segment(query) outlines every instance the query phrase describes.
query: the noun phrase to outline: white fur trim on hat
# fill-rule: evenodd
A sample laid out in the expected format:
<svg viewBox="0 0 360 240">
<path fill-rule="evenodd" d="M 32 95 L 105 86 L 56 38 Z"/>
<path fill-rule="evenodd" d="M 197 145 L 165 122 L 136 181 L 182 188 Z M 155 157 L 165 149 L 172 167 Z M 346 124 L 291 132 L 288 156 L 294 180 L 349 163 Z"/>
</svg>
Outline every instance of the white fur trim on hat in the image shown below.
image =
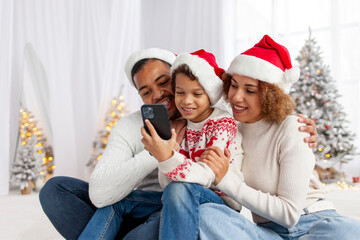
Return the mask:
<svg viewBox="0 0 360 240">
<path fill-rule="evenodd" d="M 293 67 L 285 71 L 285 72 L 281 69 L 269 62 L 260 58 L 243 54 L 239 54 L 232 62 L 228 70 L 228 74 L 235 74 L 247 76 L 261 81 L 266 82 L 273 84 L 277 84 L 281 88 L 287 93 L 289 93 L 292 84 L 298 80 L 299 76 L 299 68 Z"/>
<path fill-rule="evenodd" d="M 183 53 L 177 57 L 174 63 L 170 69 L 170 73 L 172 76 L 173 71 L 179 67 L 180 65 L 184 64 L 188 65 L 192 73 L 197 77 L 200 84 L 206 92 L 210 100 L 211 105 L 215 105 L 222 96 L 223 88 L 223 82 L 215 73 L 214 69 L 207 61 L 200 57 L 187 53 Z"/>
<path fill-rule="evenodd" d="M 175 54 L 169 51 L 164 49 L 154 48 L 149 48 L 147 49 L 141 50 L 134 53 L 130 55 L 125 64 L 125 72 L 132 86 L 133 85 L 134 87 L 134 83 L 131 74 L 131 72 L 135 64 L 140 60 L 149 58 L 159 59 L 168 63 L 172 65 L 175 60 L 176 56 Z"/>
</svg>

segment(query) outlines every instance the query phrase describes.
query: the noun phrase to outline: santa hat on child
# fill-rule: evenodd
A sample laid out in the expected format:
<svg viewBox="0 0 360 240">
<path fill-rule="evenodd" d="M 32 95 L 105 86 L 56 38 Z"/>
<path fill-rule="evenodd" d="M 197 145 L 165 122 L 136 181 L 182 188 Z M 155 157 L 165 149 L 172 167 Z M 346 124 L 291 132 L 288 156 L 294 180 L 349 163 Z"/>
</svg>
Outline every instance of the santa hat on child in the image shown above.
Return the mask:
<svg viewBox="0 0 360 240">
<path fill-rule="evenodd" d="M 290 56 L 288 50 L 283 46 L 277 43 L 266 34 L 256 45 L 236 57 L 232 62 L 228 70 L 228 74 L 235 74 L 247 76 L 262 81 L 277 85 L 287 93 L 289 93 L 292 83 L 296 82 L 299 79 L 300 71 L 298 67 L 292 67 Z"/>
<path fill-rule="evenodd" d="M 192 53 L 184 53 L 178 56 L 170 69 L 170 73 L 172 76 L 173 71 L 179 67 L 180 65 L 185 64 L 189 67 L 192 73 L 197 77 L 200 84 L 202 86 L 209 97 L 211 104 L 212 105 L 216 104 L 222 95 L 223 89 L 223 82 L 221 79 L 221 75 L 224 71 L 223 69 L 218 67 L 215 57 L 212 53 L 208 52 L 202 49 Z"/>
<path fill-rule="evenodd" d="M 139 61 L 145 59 L 158 59 L 170 64 L 171 66 L 174 62 L 176 57 L 176 54 L 164 49 L 154 48 L 150 48 L 142 50 L 133 53 L 130 55 L 125 64 L 125 72 L 131 84 L 131 85 L 135 86 L 131 75 L 132 70 L 135 64 Z"/>
</svg>

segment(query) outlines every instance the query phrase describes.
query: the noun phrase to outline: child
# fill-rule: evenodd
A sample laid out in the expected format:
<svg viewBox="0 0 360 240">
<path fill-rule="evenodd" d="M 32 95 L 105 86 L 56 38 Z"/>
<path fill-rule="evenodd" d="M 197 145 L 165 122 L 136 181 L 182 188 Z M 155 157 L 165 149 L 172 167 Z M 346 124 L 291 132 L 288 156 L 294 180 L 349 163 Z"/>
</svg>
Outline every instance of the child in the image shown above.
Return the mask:
<svg viewBox="0 0 360 240">
<path fill-rule="evenodd" d="M 198 231 L 199 222 L 198 216 L 194 219 L 181 218 L 182 211 L 198 212 L 200 204 L 211 202 L 222 204 L 226 203 L 235 210 L 240 210 L 241 206 L 215 187 L 222 179 L 215 179 L 215 174 L 200 158 L 207 148 L 218 147 L 217 151 L 224 152 L 229 160 L 229 168 L 226 175 L 236 178 L 241 176 L 241 162 L 242 158 L 241 137 L 237 130 L 236 123 L 233 117 L 227 112 L 213 106 L 220 99 L 223 89 L 223 83 L 220 77 L 224 70 L 218 67 L 213 54 L 200 50 L 191 54 L 185 53 L 178 56 L 170 70 L 172 77 L 175 95 L 175 104 L 181 114 L 187 121 L 187 127 L 185 138 L 182 142 L 179 151 L 174 151 L 176 135 L 174 131 L 171 139 L 167 141 L 160 139 L 148 120 L 146 123 L 151 132 L 151 136 L 142 128 L 143 142 L 146 148 L 159 162 L 159 184 L 164 188 L 162 216 L 160 239 L 167 239 L 184 238 L 184 234 L 197 240 L 197 233 L 189 231 L 184 233 L 182 226 L 193 226 L 195 231 Z M 197 209 L 177 209 L 176 201 L 194 201 L 198 203 Z M 173 219 L 181 220 L 175 223 Z"/>
</svg>

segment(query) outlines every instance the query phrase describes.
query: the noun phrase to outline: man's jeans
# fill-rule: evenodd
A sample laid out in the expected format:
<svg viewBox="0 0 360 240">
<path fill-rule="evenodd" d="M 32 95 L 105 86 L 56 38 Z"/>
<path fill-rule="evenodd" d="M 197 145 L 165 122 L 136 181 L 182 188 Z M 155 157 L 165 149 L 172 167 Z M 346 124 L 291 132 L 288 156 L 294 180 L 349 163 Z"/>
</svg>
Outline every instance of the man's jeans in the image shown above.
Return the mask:
<svg viewBox="0 0 360 240">
<path fill-rule="evenodd" d="M 252 222 L 242 215 L 228 207 L 216 204 L 209 203 L 201 205 L 200 210 L 200 236 L 201 240 L 234 239 L 250 240 L 259 239 L 263 239 L 280 240 L 285 239 L 298 240 L 321 240 L 334 239 L 349 240 L 358 239 L 360 235 L 360 223 L 353 219 L 341 216 L 334 210 L 326 210 L 308 214 L 301 215 L 297 224 L 293 227 L 287 228 L 273 222 L 257 225 Z"/>
<path fill-rule="evenodd" d="M 165 189 L 163 195 L 163 206 L 160 224 L 160 239 L 164 240 L 181 239 L 188 240 L 195 239 L 197 240 L 199 236 L 199 208 L 202 203 L 210 203 L 225 204 L 223 200 L 215 193 L 211 190 L 204 187 L 198 184 L 193 183 L 171 182 Z"/>
<path fill-rule="evenodd" d="M 39 195 L 40 202 L 45 213 L 53 225 L 64 238 L 69 240 L 78 239 L 95 212 L 97 208 L 90 202 L 88 191 L 88 183 L 75 178 L 65 177 L 54 177 L 46 182 Z M 125 217 L 120 229 L 122 229 L 117 238 L 121 239 L 127 233 L 132 230 L 128 235 L 133 237 L 128 239 L 147 239 L 149 231 L 158 231 L 158 227 L 154 228 L 152 219 L 156 219 L 155 223 L 159 221 L 157 216 L 160 213 L 158 212 L 148 217 L 138 219 L 129 217 Z"/>
<path fill-rule="evenodd" d="M 79 240 L 96 239 L 114 239 L 119 231 L 123 231 L 120 227 L 123 221 L 123 217 L 128 216 L 139 219 L 150 215 L 156 212 L 150 219 L 151 226 L 148 227 L 144 233 L 144 238 L 141 239 L 158 239 L 159 235 L 159 220 L 158 216 L 160 213 L 159 211 L 162 206 L 161 200 L 162 192 L 144 191 L 140 191 L 138 190 L 131 193 L 124 199 L 114 204 L 102 208 L 98 208 L 88 224 L 80 236 Z M 131 231 L 124 239 L 139 239 L 137 236 L 140 233 Z"/>
</svg>

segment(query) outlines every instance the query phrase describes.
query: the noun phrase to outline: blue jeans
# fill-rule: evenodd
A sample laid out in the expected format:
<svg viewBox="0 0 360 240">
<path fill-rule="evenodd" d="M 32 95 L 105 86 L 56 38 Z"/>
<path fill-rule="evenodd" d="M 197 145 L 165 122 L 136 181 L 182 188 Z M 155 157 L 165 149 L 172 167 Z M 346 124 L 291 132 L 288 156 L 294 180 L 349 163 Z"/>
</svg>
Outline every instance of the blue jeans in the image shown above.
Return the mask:
<svg viewBox="0 0 360 240">
<path fill-rule="evenodd" d="M 121 225 L 125 216 L 130 216 L 133 218 L 142 218 L 154 213 L 157 212 L 154 216 L 151 217 L 149 222 L 152 227 L 148 228 L 149 231 L 145 233 L 144 237 L 140 239 L 158 239 L 159 234 L 158 230 L 159 226 L 159 217 L 158 219 L 159 211 L 162 206 L 161 200 L 162 192 L 142 191 L 137 190 L 132 192 L 124 199 L 114 204 L 102 208 L 98 208 L 93 216 L 80 236 L 79 239 L 83 240 L 92 239 L 115 239 L 118 232 L 122 230 Z M 131 231 L 124 239 L 139 239 L 129 235 L 133 235 Z"/>
<path fill-rule="evenodd" d="M 95 212 L 97 208 L 90 202 L 88 191 L 88 183 L 81 180 L 69 177 L 54 177 L 49 179 L 40 192 L 39 197 L 43 210 L 57 231 L 66 239 L 70 240 L 74 239 L 78 239 L 80 235 L 85 228 Z M 122 239 L 127 234 L 133 237 L 130 239 L 146 239 L 143 234 L 146 233 L 146 237 L 150 229 L 154 229 L 152 222 L 154 216 L 152 215 L 148 217 L 138 219 L 129 217 L 125 217 L 122 225 L 121 226 L 122 231 L 117 234 L 117 239 Z M 155 220 L 159 213 L 154 213 Z M 155 228 L 156 232 L 159 228 Z"/>
<path fill-rule="evenodd" d="M 293 227 L 287 228 L 273 222 L 257 225 L 252 222 L 242 215 L 228 207 L 209 203 L 200 206 L 200 239 L 204 240 L 217 239 L 239 239 L 246 240 L 263 239 L 280 240 L 285 239 L 298 240 L 315 240 L 334 239 L 349 240 L 358 239 L 360 235 L 360 223 L 353 219 L 341 216 L 334 210 L 326 210 L 308 214 L 301 216 L 297 224 Z"/>
<path fill-rule="evenodd" d="M 160 228 L 160 239 L 166 240 L 183 239 L 187 240 L 198 239 L 199 233 L 199 209 L 201 204 L 208 203 L 226 204 L 221 198 L 211 190 L 204 187 L 198 184 L 193 183 L 171 182 L 165 189 L 163 195 L 163 207 L 161 215 Z"/>
</svg>

